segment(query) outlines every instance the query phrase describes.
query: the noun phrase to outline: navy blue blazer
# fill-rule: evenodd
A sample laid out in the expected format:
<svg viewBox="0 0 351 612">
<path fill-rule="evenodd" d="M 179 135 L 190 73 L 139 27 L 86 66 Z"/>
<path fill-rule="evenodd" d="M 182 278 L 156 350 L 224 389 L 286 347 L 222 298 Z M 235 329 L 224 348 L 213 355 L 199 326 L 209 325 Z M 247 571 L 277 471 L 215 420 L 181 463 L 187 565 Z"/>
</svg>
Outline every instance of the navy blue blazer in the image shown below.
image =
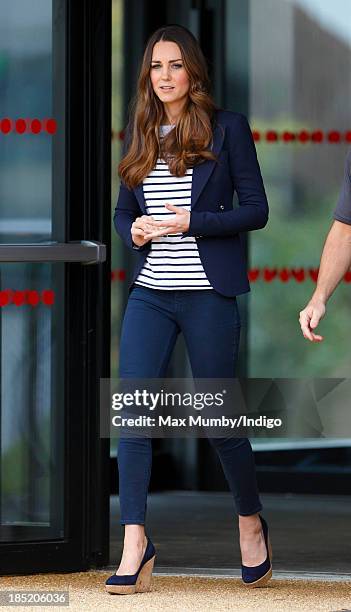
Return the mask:
<svg viewBox="0 0 351 612">
<path fill-rule="evenodd" d="M 218 161 L 207 160 L 193 167 L 192 181 L 190 227 L 182 236 L 192 236 L 196 238 L 200 258 L 208 279 L 214 290 L 225 296 L 230 297 L 250 291 L 244 250 L 240 237 L 240 233 L 263 228 L 268 222 L 268 204 L 251 131 L 245 116 L 239 113 L 218 109 L 215 114 L 212 149 L 218 157 Z M 130 191 L 121 180 L 119 193 L 113 219 L 115 228 L 127 246 L 131 248 L 138 256 L 129 290 L 140 271 L 150 249 L 151 241 L 140 247 L 133 247 L 131 235 L 131 226 L 136 217 L 146 214 L 145 202 L 142 182 Z M 235 190 L 238 197 L 238 206 L 233 207 L 233 196 Z"/>
</svg>

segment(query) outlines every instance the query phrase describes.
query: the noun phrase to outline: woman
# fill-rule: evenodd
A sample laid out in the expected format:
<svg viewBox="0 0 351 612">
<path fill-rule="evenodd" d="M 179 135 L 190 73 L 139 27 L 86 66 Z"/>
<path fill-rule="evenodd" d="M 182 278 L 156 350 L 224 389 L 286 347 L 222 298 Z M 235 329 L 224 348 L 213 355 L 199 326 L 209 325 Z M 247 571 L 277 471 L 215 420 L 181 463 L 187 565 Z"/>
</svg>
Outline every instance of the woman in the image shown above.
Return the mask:
<svg viewBox="0 0 351 612">
<path fill-rule="evenodd" d="M 250 128 L 244 115 L 216 108 L 209 92 L 210 88 L 205 59 L 195 37 L 186 28 L 171 24 L 155 31 L 146 46 L 139 76 L 133 112 L 126 134 L 123 158 L 119 166 L 121 185 L 114 217 L 116 230 L 128 246 L 140 253 L 130 290 L 121 333 L 119 374 L 121 378 L 157 378 L 165 375 L 178 333 L 183 332 L 194 378 L 230 378 L 234 376 L 239 343 L 240 323 L 236 295 L 250 291 L 239 233 L 265 227 L 268 217 L 268 206 Z M 105 582 L 109 593 L 132 593 L 149 589 L 155 554 L 154 546 L 144 529 L 148 487 L 151 469 L 151 438 L 120 438 L 118 450 L 119 484 L 121 523 L 125 527 L 123 556 L 116 573 Z M 270 547 L 267 524 L 258 512 L 263 508 L 258 493 L 252 448 L 247 438 L 217 438 L 209 440 L 217 452 L 234 499 L 239 521 L 243 582 L 250 586 L 261 586 L 272 576 Z M 239 206 L 233 209 L 233 189 L 238 194 Z"/>
</svg>

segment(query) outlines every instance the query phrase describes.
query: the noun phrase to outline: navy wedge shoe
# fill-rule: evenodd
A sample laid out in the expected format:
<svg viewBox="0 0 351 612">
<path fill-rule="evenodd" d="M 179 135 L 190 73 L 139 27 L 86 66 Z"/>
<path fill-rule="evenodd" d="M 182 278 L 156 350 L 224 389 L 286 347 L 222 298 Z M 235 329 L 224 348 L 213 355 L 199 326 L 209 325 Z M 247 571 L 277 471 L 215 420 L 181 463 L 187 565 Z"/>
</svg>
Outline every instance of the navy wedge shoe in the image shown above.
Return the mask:
<svg viewBox="0 0 351 612">
<path fill-rule="evenodd" d="M 142 560 L 136 573 L 132 575 L 120 575 L 114 574 L 107 579 L 105 583 L 105 587 L 108 592 L 112 594 L 133 594 L 137 592 L 146 592 L 150 590 L 151 580 L 152 574 L 156 553 L 154 546 L 149 538 L 147 538 L 147 546 Z"/>
<path fill-rule="evenodd" d="M 242 579 L 245 585 L 251 587 L 256 587 L 265 585 L 272 576 L 272 550 L 269 537 L 268 526 L 264 518 L 260 514 L 259 516 L 261 521 L 267 552 L 266 560 L 261 563 L 260 565 L 252 567 L 241 565 L 242 573 Z"/>
</svg>

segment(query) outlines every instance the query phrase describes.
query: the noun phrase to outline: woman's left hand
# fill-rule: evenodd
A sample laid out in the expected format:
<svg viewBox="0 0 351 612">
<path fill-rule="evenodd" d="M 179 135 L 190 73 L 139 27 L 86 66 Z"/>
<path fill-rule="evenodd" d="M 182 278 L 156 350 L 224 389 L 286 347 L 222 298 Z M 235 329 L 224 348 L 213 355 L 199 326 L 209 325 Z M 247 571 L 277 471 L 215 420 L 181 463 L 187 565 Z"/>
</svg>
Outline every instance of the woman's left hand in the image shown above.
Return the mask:
<svg viewBox="0 0 351 612">
<path fill-rule="evenodd" d="M 166 203 L 165 206 L 168 210 L 175 213 L 175 217 L 168 218 L 164 221 L 153 221 L 153 225 L 155 226 L 155 230 L 151 233 L 143 235 L 146 240 L 154 237 L 168 235 L 166 234 L 180 233 L 188 231 L 190 223 L 190 217 L 191 213 L 185 209 L 181 207 L 168 203 Z M 161 227 L 158 231 L 157 226 Z"/>
</svg>

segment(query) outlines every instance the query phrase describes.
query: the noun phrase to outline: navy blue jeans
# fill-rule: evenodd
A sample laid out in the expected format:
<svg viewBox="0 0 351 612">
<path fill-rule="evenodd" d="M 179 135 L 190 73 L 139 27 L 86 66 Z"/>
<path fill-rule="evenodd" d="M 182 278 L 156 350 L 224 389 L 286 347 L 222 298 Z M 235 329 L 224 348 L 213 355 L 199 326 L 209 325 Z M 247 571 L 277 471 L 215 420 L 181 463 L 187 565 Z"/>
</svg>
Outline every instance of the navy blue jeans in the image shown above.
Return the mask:
<svg viewBox="0 0 351 612">
<path fill-rule="evenodd" d="M 179 333 L 183 333 L 194 378 L 234 378 L 240 334 L 240 319 L 236 298 L 223 296 L 214 290 L 160 290 L 134 285 L 130 294 L 123 321 L 121 335 L 119 377 L 124 378 L 152 378 L 165 377 L 169 361 Z M 121 515 L 120 524 L 145 524 L 148 490 L 151 472 L 152 454 L 151 438 L 119 438 L 118 450 L 119 492 Z M 254 458 L 250 441 L 246 438 L 208 438 L 217 452 L 232 494 L 237 513 L 245 516 L 259 512 L 262 508 L 258 493 Z"/>
</svg>

